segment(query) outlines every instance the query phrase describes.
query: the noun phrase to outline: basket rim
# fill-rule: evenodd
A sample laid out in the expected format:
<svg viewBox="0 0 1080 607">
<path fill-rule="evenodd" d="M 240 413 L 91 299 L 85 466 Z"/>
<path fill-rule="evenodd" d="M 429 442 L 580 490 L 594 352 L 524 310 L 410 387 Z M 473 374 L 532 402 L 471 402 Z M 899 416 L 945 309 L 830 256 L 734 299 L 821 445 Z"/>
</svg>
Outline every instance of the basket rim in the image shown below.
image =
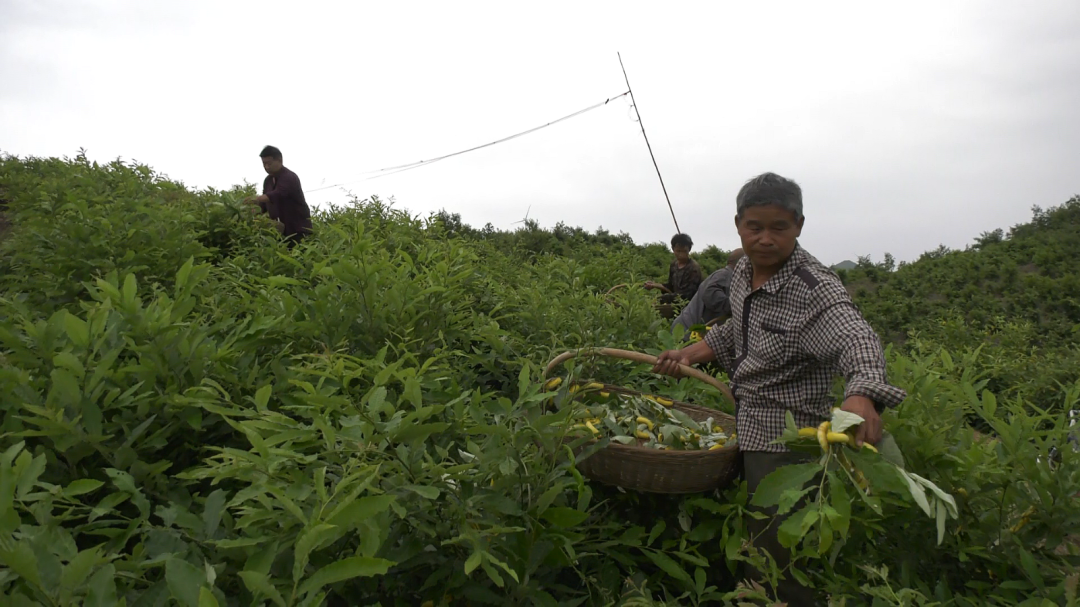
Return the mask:
<svg viewBox="0 0 1080 607">
<path fill-rule="evenodd" d="M 548 362 L 543 371 L 542 378 L 548 378 L 557 366 L 573 358 L 601 356 L 632 361 L 640 364 L 653 365 L 657 363 L 657 357 L 650 354 L 635 351 L 604 347 L 588 347 L 565 351 Z M 715 388 L 729 401 L 734 405 L 735 399 L 729 386 L 712 376 L 694 367 L 680 364 L 679 369 L 682 375 L 704 383 Z"/>
<path fill-rule="evenodd" d="M 688 450 L 684 449 L 657 449 L 645 447 L 640 444 L 631 445 L 608 440 L 608 444 L 604 449 L 613 448 L 614 451 L 623 451 L 629 453 L 637 452 L 655 454 L 662 454 L 666 457 L 673 455 L 685 455 L 699 458 L 703 456 L 712 456 L 740 451 L 738 443 L 713 450 L 705 449 Z M 691 409 L 715 413 L 718 418 L 722 418 L 733 426 L 736 422 L 736 417 L 720 410 L 680 401 L 673 401 L 672 408 Z M 601 439 L 594 438 L 581 446 L 597 444 Z M 565 442 L 573 440 L 568 437 Z"/>
<path fill-rule="evenodd" d="M 722 448 L 713 450 L 705 449 L 692 450 L 680 449 L 655 449 L 639 445 L 632 445 L 609 441 L 608 445 L 604 449 L 612 448 L 615 451 L 637 452 L 662 455 L 662 457 L 681 456 L 686 456 L 699 459 L 703 456 L 710 457 L 714 457 L 718 455 L 724 455 L 739 451 L 739 447 L 737 443 L 734 445 L 726 445 Z M 593 438 L 585 445 L 590 445 L 598 443 L 600 439 Z M 568 438 L 567 442 L 573 439 Z"/>
<path fill-rule="evenodd" d="M 587 386 L 591 384 L 598 384 L 602 387 L 596 392 L 609 392 L 634 396 L 640 396 L 656 398 L 664 398 L 672 402 L 672 406 L 677 406 L 714 412 L 735 419 L 730 414 L 722 410 L 686 401 L 666 397 L 614 384 L 588 379 L 575 378 L 567 382 L 568 385 Z"/>
</svg>

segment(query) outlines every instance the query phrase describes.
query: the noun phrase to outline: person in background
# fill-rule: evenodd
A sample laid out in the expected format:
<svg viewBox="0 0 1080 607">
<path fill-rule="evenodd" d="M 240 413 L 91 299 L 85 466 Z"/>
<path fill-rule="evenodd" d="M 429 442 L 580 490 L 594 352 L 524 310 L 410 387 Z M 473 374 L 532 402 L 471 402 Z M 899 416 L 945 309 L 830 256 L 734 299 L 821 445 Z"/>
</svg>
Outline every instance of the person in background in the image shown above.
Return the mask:
<svg viewBox="0 0 1080 607">
<path fill-rule="evenodd" d="M 260 155 L 267 176 L 263 184 L 263 194 L 248 200 L 248 204 L 255 205 L 271 219 L 278 222 L 278 229 L 284 237 L 289 248 L 293 247 L 312 231 L 310 212 L 298 176 L 283 165 L 282 154 L 278 148 L 268 145 L 263 148 Z"/>
<path fill-rule="evenodd" d="M 680 349 L 665 351 L 659 357 L 653 371 L 678 377 L 680 364 L 690 366 L 715 360 L 728 372 L 735 401 L 736 430 L 748 492 L 752 496 L 765 476 L 785 465 L 805 462 L 810 456 L 773 442 L 784 432 L 786 413 L 790 411 L 798 427 L 816 427 L 831 416 L 833 379 L 840 374 L 847 380 L 841 409 L 863 417 L 855 432 L 856 446 L 880 441 L 882 432 L 881 411 L 905 400 L 907 392 L 889 383 L 881 340 L 858 311 L 837 275 L 800 246 L 797 240 L 804 225 L 802 189 L 793 181 L 771 172 L 750 179 L 737 193 L 735 223 L 746 256 L 733 269 L 730 287 L 731 318 L 721 327 L 708 332 L 702 341 Z M 790 513 L 778 517 L 775 509 L 768 509 L 764 519 L 749 517 L 745 521 L 755 547 L 767 549 L 782 570 L 789 565 L 791 552 L 780 544 L 776 531 Z M 813 590 L 801 586 L 789 572 L 776 589 L 780 599 L 793 607 L 814 604 Z M 761 574 L 748 567 L 747 576 L 761 580 Z"/>
<path fill-rule="evenodd" d="M 665 292 L 661 299 L 661 303 L 672 304 L 677 297 L 687 301 L 692 299 L 703 279 L 703 273 L 698 263 L 689 257 L 693 244 L 692 239 L 686 234 L 678 233 L 671 240 L 671 246 L 675 257 L 669 268 L 669 277 L 667 282 L 662 284 L 651 281 L 647 281 L 644 286 L 646 290 L 659 289 Z"/>
<path fill-rule="evenodd" d="M 673 332 L 677 325 L 682 325 L 687 330 L 694 325 L 701 324 L 730 314 L 729 289 L 733 269 L 740 259 L 744 256 L 743 249 L 737 248 L 728 255 L 726 266 L 712 273 L 701 283 L 693 297 L 672 324 Z"/>
</svg>

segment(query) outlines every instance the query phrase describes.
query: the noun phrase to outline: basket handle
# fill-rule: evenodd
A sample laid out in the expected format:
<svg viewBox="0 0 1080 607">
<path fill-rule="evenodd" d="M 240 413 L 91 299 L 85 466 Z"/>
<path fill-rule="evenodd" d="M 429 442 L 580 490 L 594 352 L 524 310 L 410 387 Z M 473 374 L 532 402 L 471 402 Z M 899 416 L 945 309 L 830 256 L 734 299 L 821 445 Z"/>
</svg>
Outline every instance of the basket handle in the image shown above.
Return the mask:
<svg viewBox="0 0 1080 607">
<path fill-rule="evenodd" d="M 712 319 L 705 323 L 707 327 L 712 326 L 721 325 L 731 317 L 725 314 Z"/>
<path fill-rule="evenodd" d="M 649 354 L 633 351 L 609 348 L 598 348 L 564 352 L 549 362 L 544 371 L 543 377 L 547 378 L 553 369 L 560 364 L 581 354 L 586 355 L 597 355 L 633 361 L 644 364 L 655 365 L 657 358 Z M 727 385 L 713 377 L 695 368 L 680 364 L 679 368 L 681 373 L 717 388 L 730 400 L 734 403 L 733 395 Z"/>
</svg>

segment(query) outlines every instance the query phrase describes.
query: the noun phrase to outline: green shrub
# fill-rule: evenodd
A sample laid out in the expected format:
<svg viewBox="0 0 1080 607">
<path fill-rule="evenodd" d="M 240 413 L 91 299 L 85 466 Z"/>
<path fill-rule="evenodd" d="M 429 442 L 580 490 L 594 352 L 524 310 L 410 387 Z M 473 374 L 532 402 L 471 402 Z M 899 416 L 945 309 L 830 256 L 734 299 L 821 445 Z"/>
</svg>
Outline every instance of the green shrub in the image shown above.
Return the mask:
<svg viewBox="0 0 1080 607">
<path fill-rule="evenodd" d="M 0 596 L 10 605 L 507 604 L 567 605 L 718 604 L 754 592 L 740 585 L 739 564 L 760 559 L 748 548 L 744 525 L 745 485 L 690 497 L 639 494 L 588 482 L 577 472 L 563 426 L 576 405 L 568 391 L 541 392 L 541 368 L 560 351 L 604 345 L 654 352 L 677 343 L 639 283 L 663 275 L 669 254 L 661 246 L 639 247 L 621 236 L 570 229 L 473 230 L 446 216 L 419 219 L 374 198 L 316 212 L 314 235 L 291 251 L 236 203 L 251 189 L 192 192 L 138 165 L 98 164 L 75 160 L 3 158 L 0 185 L 14 224 L 0 246 Z M 844 529 L 821 555 L 821 527 L 806 528 L 797 560 L 813 585 L 845 604 L 1070 604 L 1076 588 L 1077 454 L 1067 447 L 1065 416 L 1080 394 L 1070 362 L 1028 342 L 1061 327 L 1000 314 L 977 326 L 968 318 L 936 317 L 889 355 L 891 376 L 911 397 L 885 420 L 908 466 L 958 497 L 958 512 L 939 545 L 937 522 L 870 468 L 871 487 L 882 491 L 879 510 L 852 494 Z M 557 370 L 723 408 L 717 392 L 688 380 L 661 379 L 630 363 L 582 359 Z M 969 421 L 997 438 L 978 441 Z M 605 297 L 611 285 L 632 284 Z"/>
</svg>

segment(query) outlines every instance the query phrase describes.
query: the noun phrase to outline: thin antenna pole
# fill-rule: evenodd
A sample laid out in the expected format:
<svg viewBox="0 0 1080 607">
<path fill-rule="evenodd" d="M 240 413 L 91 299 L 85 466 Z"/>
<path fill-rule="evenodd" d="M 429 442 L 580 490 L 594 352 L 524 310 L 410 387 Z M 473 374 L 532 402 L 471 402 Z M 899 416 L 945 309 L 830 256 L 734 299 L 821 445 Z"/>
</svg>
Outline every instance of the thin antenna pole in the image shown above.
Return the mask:
<svg viewBox="0 0 1080 607">
<path fill-rule="evenodd" d="M 621 53 L 617 53 L 631 99 L 639 124 L 649 152 L 660 182 L 666 200 L 678 233 L 682 233 L 678 224 L 665 186 L 644 128 L 638 108 L 621 58 Z"/>
</svg>

